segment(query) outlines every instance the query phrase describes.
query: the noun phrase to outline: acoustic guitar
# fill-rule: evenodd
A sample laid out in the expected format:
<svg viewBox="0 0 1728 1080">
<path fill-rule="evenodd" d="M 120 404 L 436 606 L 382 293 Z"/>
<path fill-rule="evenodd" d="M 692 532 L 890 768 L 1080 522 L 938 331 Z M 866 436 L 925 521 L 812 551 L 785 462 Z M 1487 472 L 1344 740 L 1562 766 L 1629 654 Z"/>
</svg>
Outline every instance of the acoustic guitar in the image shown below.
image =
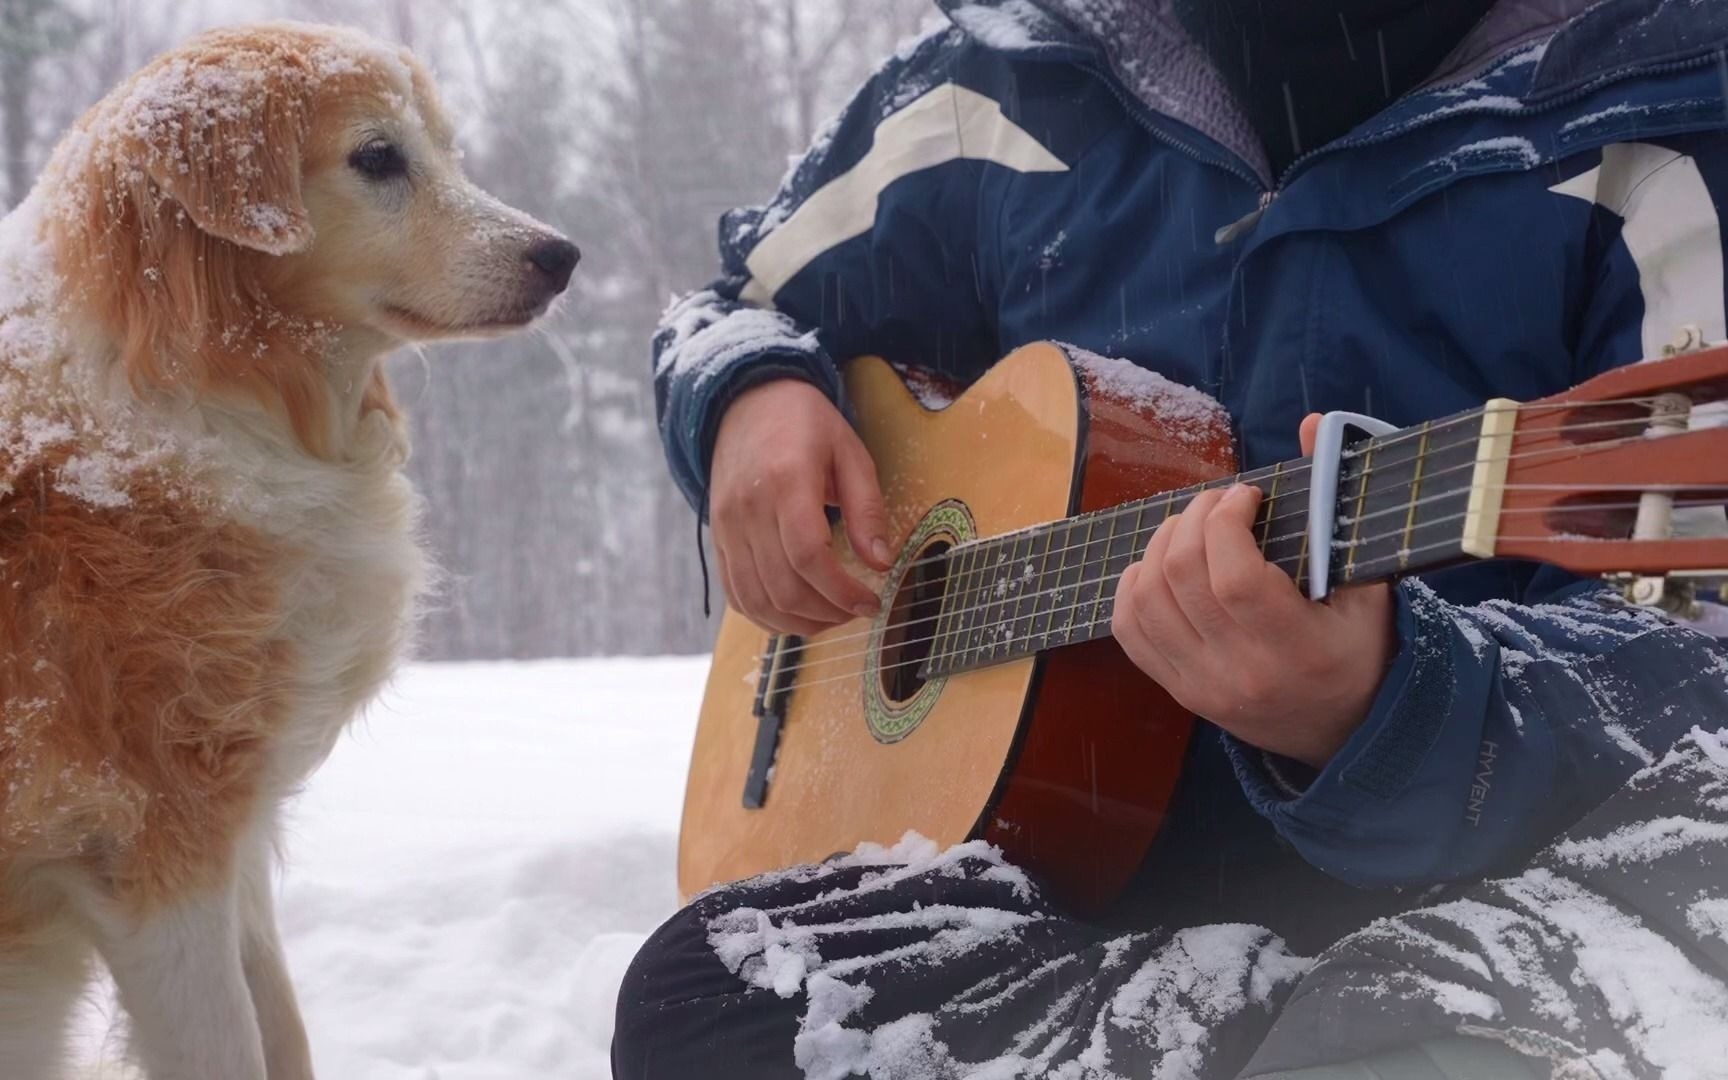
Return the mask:
<svg viewBox="0 0 1728 1080">
<path fill-rule="evenodd" d="M 849 569 L 880 586 L 881 614 L 807 638 L 770 635 L 729 610 L 721 627 L 700 718 L 682 823 L 678 881 L 686 897 L 719 883 L 826 858 L 867 841 L 892 843 L 912 829 L 944 846 L 983 837 L 1078 911 L 1097 911 L 1120 894 L 1162 823 L 1196 723 L 1109 640 L 1115 585 L 1160 525 L 1204 489 L 1243 481 L 1265 492 L 1255 530 L 1265 555 L 1319 599 L 1331 588 L 1397 578 L 1480 558 L 1530 559 L 1621 582 L 1631 602 L 1685 609 L 1695 588 L 1728 572 L 1728 540 L 1675 538 L 1670 523 L 1674 507 L 1728 499 L 1728 429 L 1690 429 L 1694 406 L 1728 398 L 1728 348 L 1694 348 L 1667 359 L 1618 369 L 1559 396 L 1524 405 L 1506 400 L 1400 432 L 1342 413 L 1327 418 L 1317 455 L 1236 476 L 1229 420 L 1212 400 L 1131 367 L 1044 344 L 1018 350 L 946 406 L 927 405 L 889 363 L 862 358 L 845 372 L 860 431 L 878 466 L 899 561 L 884 575 L 857 563 L 838 529 L 834 545 Z"/>
</svg>

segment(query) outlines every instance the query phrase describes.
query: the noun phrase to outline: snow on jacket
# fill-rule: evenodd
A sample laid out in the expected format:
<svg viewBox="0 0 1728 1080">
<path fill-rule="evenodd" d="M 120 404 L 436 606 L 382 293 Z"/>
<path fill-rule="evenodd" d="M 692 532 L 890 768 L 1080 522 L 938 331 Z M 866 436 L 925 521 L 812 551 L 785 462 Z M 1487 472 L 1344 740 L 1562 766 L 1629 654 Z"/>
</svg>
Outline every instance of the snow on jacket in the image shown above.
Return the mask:
<svg viewBox="0 0 1728 1080">
<path fill-rule="evenodd" d="M 1727 5 L 1659 0 L 1502 0 L 1428 84 L 1274 178 L 1219 79 L 1158 0 L 944 0 L 952 25 L 907 46 L 867 84 L 765 207 L 732 212 L 720 225 L 722 277 L 670 309 L 654 345 L 657 400 L 671 471 L 695 506 L 705 505 L 709 453 L 721 413 L 741 390 L 770 378 L 804 378 L 843 403 L 839 364 L 872 353 L 969 381 L 1017 345 L 1054 338 L 1129 360 L 1214 394 L 1233 414 L 1246 469 L 1297 456 L 1297 423 L 1305 413 L 1345 408 L 1407 426 L 1503 397 L 1535 399 L 1660 351 L 1685 324 L 1728 340 L 1720 208 L 1728 203 Z M 1652 614 L 1619 608 L 1601 587 L 1525 564 L 1494 562 L 1431 575 L 1400 587 L 1398 657 L 1366 722 L 1329 766 L 1302 788 L 1280 782 L 1264 757 L 1203 725 L 1173 817 L 1142 872 L 1165 895 L 1187 888 L 1193 911 L 1278 925 L 1267 904 L 1324 907 L 1347 900 L 1304 863 L 1354 887 L 1423 885 L 1512 869 L 1706 718 L 1728 715 L 1728 687 L 1715 641 Z"/>
</svg>

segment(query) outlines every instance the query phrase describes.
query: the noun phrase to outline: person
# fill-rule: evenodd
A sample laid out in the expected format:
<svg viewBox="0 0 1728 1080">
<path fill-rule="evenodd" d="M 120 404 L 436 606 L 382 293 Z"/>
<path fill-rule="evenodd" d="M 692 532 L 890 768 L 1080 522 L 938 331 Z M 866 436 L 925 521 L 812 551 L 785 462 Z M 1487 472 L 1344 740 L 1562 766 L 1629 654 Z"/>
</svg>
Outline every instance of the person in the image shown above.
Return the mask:
<svg viewBox="0 0 1728 1080">
<path fill-rule="evenodd" d="M 1728 6 L 1651 0 L 1326 0 L 943 0 L 948 21 L 886 63 L 793 170 L 773 202 L 722 221 L 720 280 L 671 307 L 655 342 L 656 404 L 673 477 L 712 526 L 718 573 L 736 609 L 776 632 L 808 634 L 875 612 L 876 596 L 829 553 L 831 504 L 860 560 L 885 569 L 890 541 L 870 457 L 848 424 L 841 365 L 870 353 L 967 382 L 1020 344 L 1053 339 L 1124 359 L 1213 394 L 1234 417 L 1244 469 L 1298 456 L 1304 416 L 1349 409 L 1405 427 L 1502 397 L 1529 401 L 1663 351 L 1683 328 L 1726 339 L 1721 209 L 1728 203 Z M 1721 852 L 1722 745 L 1697 727 L 1728 714 L 1728 653 L 1711 637 L 1554 570 L 1508 560 L 1480 563 L 1311 603 L 1260 560 L 1249 534 L 1256 496 L 1241 490 L 1205 496 L 1161 530 L 1117 597 L 1115 637 L 1143 671 L 1202 719 L 1175 804 L 1127 899 L 1100 922 L 1074 920 L 987 847 L 873 851 L 708 892 L 651 937 L 622 984 L 613 1054 L 615 1077 L 1176 1077 L 1537 1075 L 1718 1075 L 1728 1023 L 1728 902 L 1701 849 Z M 1644 880 L 1637 906 L 1619 881 Z"/>
</svg>

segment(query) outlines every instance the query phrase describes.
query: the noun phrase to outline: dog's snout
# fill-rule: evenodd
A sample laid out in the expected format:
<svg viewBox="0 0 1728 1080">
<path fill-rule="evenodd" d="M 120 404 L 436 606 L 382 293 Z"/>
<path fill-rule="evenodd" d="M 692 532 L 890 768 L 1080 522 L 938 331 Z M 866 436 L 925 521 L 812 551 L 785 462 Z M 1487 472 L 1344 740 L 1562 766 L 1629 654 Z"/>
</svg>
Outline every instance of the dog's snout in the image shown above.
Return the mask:
<svg viewBox="0 0 1728 1080">
<path fill-rule="evenodd" d="M 543 275 L 556 292 L 562 292 L 567 289 L 581 257 L 580 251 L 575 244 L 561 238 L 538 241 L 527 252 L 527 260 L 539 273 Z"/>
</svg>

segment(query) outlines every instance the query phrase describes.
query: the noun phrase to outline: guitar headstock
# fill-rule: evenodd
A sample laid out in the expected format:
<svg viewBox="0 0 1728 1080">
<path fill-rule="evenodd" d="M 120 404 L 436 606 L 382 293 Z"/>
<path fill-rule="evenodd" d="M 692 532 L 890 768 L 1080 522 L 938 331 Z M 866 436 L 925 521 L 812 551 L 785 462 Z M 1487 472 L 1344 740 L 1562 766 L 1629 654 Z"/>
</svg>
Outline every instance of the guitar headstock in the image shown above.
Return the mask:
<svg viewBox="0 0 1728 1080">
<path fill-rule="evenodd" d="M 1637 602 L 1663 602 L 1664 578 L 1728 577 L 1728 531 L 1720 527 L 1728 497 L 1728 425 L 1728 396 L 1728 347 L 1704 348 L 1614 370 L 1568 392 L 1532 403 L 1492 402 L 1485 412 L 1464 549 L 1471 555 L 1535 559 L 1584 575 L 1618 578 L 1644 593 Z M 1696 536 L 1675 528 L 1676 512 L 1709 508 L 1718 527 Z"/>
</svg>

